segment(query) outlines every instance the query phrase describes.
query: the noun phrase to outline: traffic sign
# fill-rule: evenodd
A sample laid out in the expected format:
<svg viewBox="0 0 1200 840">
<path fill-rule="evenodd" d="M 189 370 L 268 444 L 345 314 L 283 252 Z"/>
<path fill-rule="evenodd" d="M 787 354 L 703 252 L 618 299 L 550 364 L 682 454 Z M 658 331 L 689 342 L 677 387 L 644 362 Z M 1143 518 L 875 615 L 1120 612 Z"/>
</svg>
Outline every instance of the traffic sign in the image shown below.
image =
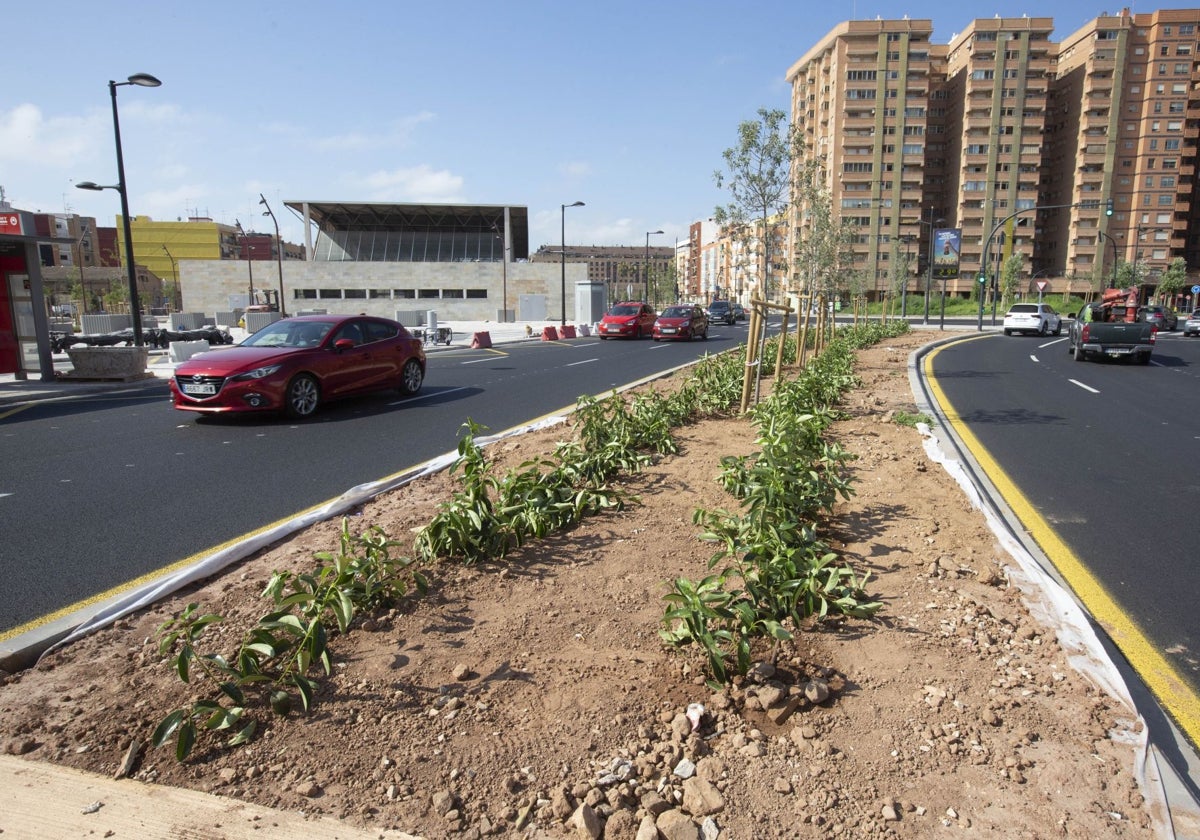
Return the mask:
<svg viewBox="0 0 1200 840">
<path fill-rule="evenodd" d="M 1200 285 L 1193 285 L 1191 289 L 1192 293 L 1195 294 L 1200 294 Z"/>
<path fill-rule="evenodd" d="M 1037 287 L 1039 291 L 1044 291 L 1049 282 L 1040 279 L 1037 283 Z"/>
</svg>

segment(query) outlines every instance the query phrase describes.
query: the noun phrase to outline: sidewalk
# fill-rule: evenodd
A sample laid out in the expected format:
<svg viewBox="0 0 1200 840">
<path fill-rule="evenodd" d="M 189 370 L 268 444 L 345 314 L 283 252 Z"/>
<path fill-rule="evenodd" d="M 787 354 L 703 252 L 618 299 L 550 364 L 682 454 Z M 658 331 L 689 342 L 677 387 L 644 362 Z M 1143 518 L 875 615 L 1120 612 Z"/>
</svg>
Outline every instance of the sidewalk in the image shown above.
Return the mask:
<svg viewBox="0 0 1200 840">
<path fill-rule="evenodd" d="M 151 380 L 129 382 L 63 379 L 60 375 L 71 370 L 69 357 L 64 353 L 53 356 L 58 379 L 45 382 L 37 378 L 18 380 L 14 374 L 0 374 L 0 406 L 43 400 L 72 398 L 100 392 L 147 387 Z M 453 333 L 450 345 L 426 344 L 426 353 L 433 353 L 447 350 L 470 348 L 475 333 L 486 332 L 493 345 L 540 339 L 543 327 L 556 322 L 521 322 L 505 323 L 481 321 L 445 321 L 439 326 L 451 328 Z M 148 369 L 158 379 L 169 379 L 174 369 L 165 350 L 151 350 Z M 234 327 L 231 332 L 236 343 L 245 337 L 245 331 Z"/>
</svg>

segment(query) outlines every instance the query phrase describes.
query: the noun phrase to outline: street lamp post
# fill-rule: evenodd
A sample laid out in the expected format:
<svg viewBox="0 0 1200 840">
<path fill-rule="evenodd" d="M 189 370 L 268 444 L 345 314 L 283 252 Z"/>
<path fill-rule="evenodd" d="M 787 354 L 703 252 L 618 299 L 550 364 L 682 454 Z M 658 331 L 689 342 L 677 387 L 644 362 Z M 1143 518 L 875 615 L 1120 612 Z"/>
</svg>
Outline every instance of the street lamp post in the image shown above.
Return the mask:
<svg viewBox="0 0 1200 840">
<path fill-rule="evenodd" d="M 235 224 L 241 237 L 240 247 L 245 253 L 248 265 L 249 279 L 247 307 L 254 305 L 255 301 L 254 291 L 252 261 L 252 256 L 255 249 L 253 245 L 247 245 L 245 242 L 246 235 L 239 221 L 235 219 Z"/>
<path fill-rule="evenodd" d="M 1111 288 L 1116 288 L 1118 254 L 1115 239 L 1104 231 L 1099 230 L 1097 231 L 1102 239 L 1107 239 L 1112 246 L 1113 256 Z"/>
<path fill-rule="evenodd" d="M 164 243 L 161 248 L 167 256 L 171 263 L 172 270 L 173 288 L 178 290 L 178 273 L 176 261 Z M 171 303 L 174 304 L 174 292 L 172 290 Z"/>
<path fill-rule="evenodd" d="M 933 208 L 929 207 L 930 220 L 918 219 L 919 223 L 928 227 L 929 231 L 928 263 L 927 267 L 923 321 L 924 326 L 929 325 L 930 305 L 929 297 L 931 293 L 933 273 L 933 266 L 935 255 L 935 239 L 934 234 L 935 226 L 946 221 L 942 218 L 933 220 Z M 943 299 L 943 310 L 944 308 L 944 297 Z"/>
<path fill-rule="evenodd" d="M 275 228 L 278 266 L 278 281 L 279 285 L 278 298 L 278 308 L 281 316 L 285 316 L 286 312 L 284 300 L 284 288 L 282 270 L 282 253 L 283 249 L 279 231 L 279 227 L 275 216 L 266 200 L 264 195 L 260 192 L 260 204 L 267 208 L 263 214 L 271 217 Z"/>
<path fill-rule="evenodd" d="M 507 323 L 508 319 L 507 294 L 507 272 L 508 250 L 504 236 L 500 231 L 497 225 L 493 223 L 492 229 L 498 239 L 500 239 L 502 247 L 501 251 L 502 255 L 502 322 Z"/>
<path fill-rule="evenodd" d="M 571 204 L 565 204 L 561 205 L 561 250 L 560 254 L 561 274 L 561 298 L 560 325 L 565 327 L 565 301 L 566 297 L 565 264 L 565 210 L 569 207 L 585 206 L 584 201 L 576 201 Z"/>
<path fill-rule="evenodd" d="M 124 170 L 122 146 L 120 132 L 116 88 L 120 86 L 133 85 L 147 87 L 159 87 L 162 81 L 149 74 L 139 73 L 128 77 L 127 81 L 118 83 L 112 80 L 108 82 L 110 92 L 116 152 L 118 181 L 117 185 L 102 185 L 89 181 L 76 184 L 77 188 L 92 190 L 114 189 L 119 193 L 121 204 L 132 322 L 135 346 L 144 346 L 136 271 L 134 262 L 126 178 Z"/>
<path fill-rule="evenodd" d="M 657 289 L 651 290 L 649 280 L 649 237 L 652 235 L 659 235 L 665 232 L 662 230 L 651 231 L 646 232 L 646 239 L 643 270 L 644 272 L 644 287 L 651 292 L 651 304 L 656 310 L 657 306 Z"/>
</svg>

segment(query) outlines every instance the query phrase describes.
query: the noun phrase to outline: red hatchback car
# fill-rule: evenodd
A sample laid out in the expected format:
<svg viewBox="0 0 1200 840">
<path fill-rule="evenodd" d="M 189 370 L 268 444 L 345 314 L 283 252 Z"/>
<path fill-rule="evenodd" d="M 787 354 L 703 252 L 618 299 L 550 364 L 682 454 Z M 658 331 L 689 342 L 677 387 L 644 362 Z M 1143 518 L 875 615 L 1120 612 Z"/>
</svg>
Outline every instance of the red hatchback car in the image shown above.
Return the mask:
<svg viewBox="0 0 1200 840">
<path fill-rule="evenodd" d="M 427 362 L 421 342 L 396 321 L 370 316 L 312 315 L 280 319 L 253 334 L 236 346 L 199 353 L 179 366 L 168 384 L 175 409 L 208 413 L 281 411 L 298 418 L 310 417 L 322 402 L 365 392 L 393 388 L 408 396 L 422 387 Z"/>
<path fill-rule="evenodd" d="M 705 311 L 697 305 L 676 305 L 665 308 L 655 322 L 653 329 L 653 340 L 692 340 L 698 337 L 707 340 L 708 319 Z"/>
<path fill-rule="evenodd" d="M 598 334 L 601 339 L 612 337 L 621 337 L 640 338 L 651 335 L 656 318 L 655 309 L 643 302 L 626 301 L 615 304 L 603 317 L 598 327 Z"/>
</svg>

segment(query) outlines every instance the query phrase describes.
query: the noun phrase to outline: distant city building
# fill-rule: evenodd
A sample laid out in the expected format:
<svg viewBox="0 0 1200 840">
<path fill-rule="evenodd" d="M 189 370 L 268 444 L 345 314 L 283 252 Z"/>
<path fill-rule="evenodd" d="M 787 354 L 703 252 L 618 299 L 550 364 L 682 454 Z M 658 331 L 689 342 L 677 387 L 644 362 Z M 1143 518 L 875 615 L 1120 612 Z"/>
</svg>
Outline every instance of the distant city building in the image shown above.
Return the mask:
<svg viewBox="0 0 1200 840">
<path fill-rule="evenodd" d="M 1052 18 L 983 18 L 973 21 L 947 45 L 932 44 L 933 24 L 928 20 L 848 21 L 834 28 L 787 70 L 793 119 L 806 144 L 799 165 L 815 160 L 832 199 L 834 214 L 852 227 L 855 272 L 865 279 L 865 293 L 876 297 L 892 286 L 899 265 L 908 289 L 923 290 L 933 233 L 938 229 L 961 229 L 958 275 L 947 279 L 948 293 L 968 294 L 981 271 L 993 277 L 1002 261 L 1014 254 L 1024 255 L 1025 277 L 1050 277 L 1051 291 L 1086 291 L 1110 277 L 1116 262 L 1143 262 L 1150 286 L 1175 258 L 1183 258 L 1193 273 L 1200 262 L 1200 221 L 1197 217 L 1195 168 L 1200 127 L 1200 63 L 1196 60 L 1200 8 L 1132 14 L 1101 15 L 1059 42 L 1052 41 Z M 805 237 L 810 219 L 798 205 L 789 225 L 792 237 Z"/>
<path fill-rule="evenodd" d="M 579 263 L 586 265 L 588 281 L 604 285 L 609 303 L 627 300 L 643 300 L 661 305 L 675 301 L 676 270 L 675 247 L 651 245 L 648 250 L 643 246 L 588 246 L 568 244 L 565 249 L 565 259 L 568 264 Z M 564 251 L 560 245 L 541 245 L 529 260 L 535 263 L 560 263 Z"/>
</svg>

